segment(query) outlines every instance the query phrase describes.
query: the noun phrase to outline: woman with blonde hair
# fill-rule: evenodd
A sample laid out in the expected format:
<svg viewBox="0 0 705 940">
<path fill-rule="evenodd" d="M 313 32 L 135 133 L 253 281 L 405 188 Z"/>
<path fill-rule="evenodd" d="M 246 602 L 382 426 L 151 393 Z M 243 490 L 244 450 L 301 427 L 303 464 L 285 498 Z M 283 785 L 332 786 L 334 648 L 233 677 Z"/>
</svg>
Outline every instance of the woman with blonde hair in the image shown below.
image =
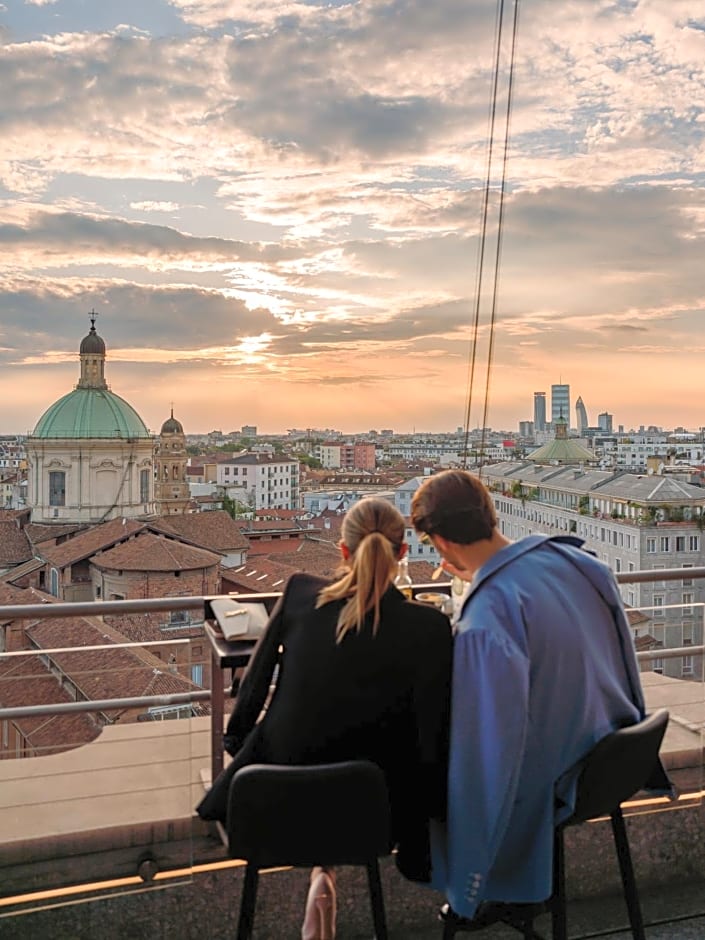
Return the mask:
<svg viewBox="0 0 705 940">
<path fill-rule="evenodd" d="M 448 619 L 436 609 L 408 600 L 392 585 L 399 561 L 406 552 L 404 518 L 389 501 L 368 497 L 355 504 L 343 520 L 341 550 L 345 569 L 333 584 L 307 574 L 293 574 L 277 604 L 243 678 L 225 738 L 225 748 L 234 758 L 198 807 L 201 818 L 224 820 L 229 782 L 236 770 L 249 763 L 312 764 L 367 758 L 382 767 L 389 787 L 393 837 L 398 846 L 397 863 L 403 875 L 417 881 L 430 881 L 429 819 L 444 816 L 451 651 L 451 631 Z M 335 889 L 333 872 L 314 868 L 302 933 L 303 940 L 331 940 L 335 935 Z M 278 663 L 276 686 L 266 713 L 259 719 Z"/>
</svg>

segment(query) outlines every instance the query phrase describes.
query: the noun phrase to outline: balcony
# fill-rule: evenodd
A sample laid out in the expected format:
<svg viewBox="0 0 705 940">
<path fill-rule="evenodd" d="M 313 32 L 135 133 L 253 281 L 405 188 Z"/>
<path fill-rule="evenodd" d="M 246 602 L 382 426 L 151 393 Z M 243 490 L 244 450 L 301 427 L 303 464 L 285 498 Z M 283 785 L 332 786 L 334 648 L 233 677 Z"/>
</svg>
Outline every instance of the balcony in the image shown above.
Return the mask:
<svg viewBox="0 0 705 940">
<path fill-rule="evenodd" d="M 109 614 L 154 611 L 203 611 L 208 598 L 180 598 L 0 608 L 0 620 L 21 615 L 55 631 L 56 644 L 34 651 L 35 671 L 26 653 L 0 653 L 4 681 L 21 660 L 28 672 L 17 673 L 12 707 L 0 707 L 3 759 L 0 763 L 0 937 L 113 938 L 168 935 L 173 938 L 233 936 L 243 865 L 228 858 L 216 831 L 193 815 L 193 808 L 223 753 L 218 746 L 222 719 L 219 707 L 227 677 L 214 667 L 212 688 L 114 699 L 95 694 L 84 702 L 80 689 L 29 710 L 20 703 L 26 682 L 47 672 L 39 657 L 54 663 L 87 650 L 65 645 L 61 619 L 88 614 L 99 624 Z M 682 795 L 678 801 L 634 800 L 628 808 L 630 835 L 650 940 L 705 936 L 702 728 L 705 724 L 705 699 L 703 682 L 670 677 L 653 671 L 654 662 L 704 656 L 702 645 L 638 652 L 648 708 L 668 707 L 672 715 L 663 751 L 664 760 Z M 623 936 L 627 916 L 619 898 L 618 876 L 606 823 L 596 821 L 568 833 L 569 923 L 573 937 Z M 402 879 L 388 859 L 383 869 L 391 940 L 441 938 L 435 915 L 441 898 Z M 306 890 L 306 872 L 288 870 L 267 873 L 261 889 L 255 937 L 279 940 L 297 937 Z M 98 679 L 123 668 L 137 690 L 145 669 L 170 674 L 170 663 L 153 667 L 153 645 L 104 643 L 89 650 L 99 658 Z M 350 868 L 340 878 L 339 940 L 371 936 L 366 889 L 360 873 Z M 30 715 L 40 749 L 36 756 L 13 758 L 6 729 L 14 718 Z M 59 716 L 74 731 L 68 749 L 52 752 L 51 726 Z M 626 573 L 621 580 L 682 580 L 682 569 Z M 180 667 L 189 670 L 188 639 L 169 640 Z M 504 928 L 491 928 L 480 935 L 492 940 L 518 936 Z M 275 595 L 247 596 L 272 606 Z M 705 578 L 705 569 L 690 569 L 689 578 Z M 92 725 L 87 742 L 81 723 Z M 211 706 L 211 715 L 198 713 Z"/>
</svg>

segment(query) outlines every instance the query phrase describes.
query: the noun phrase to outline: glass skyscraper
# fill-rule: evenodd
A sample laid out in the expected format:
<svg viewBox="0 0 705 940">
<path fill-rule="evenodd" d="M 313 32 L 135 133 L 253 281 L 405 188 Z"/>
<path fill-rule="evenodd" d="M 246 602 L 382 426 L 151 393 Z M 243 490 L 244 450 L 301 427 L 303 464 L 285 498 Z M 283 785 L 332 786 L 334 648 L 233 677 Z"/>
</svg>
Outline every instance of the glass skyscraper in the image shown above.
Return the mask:
<svg viewBox="0 0 705 940">
<path fill-rule="evenodd" d="M 554 426 L 560 416 L 570 425 L 570 386 L 567 384 L 555 384 L 551 386 L 551 421 Z"/>
</svg>

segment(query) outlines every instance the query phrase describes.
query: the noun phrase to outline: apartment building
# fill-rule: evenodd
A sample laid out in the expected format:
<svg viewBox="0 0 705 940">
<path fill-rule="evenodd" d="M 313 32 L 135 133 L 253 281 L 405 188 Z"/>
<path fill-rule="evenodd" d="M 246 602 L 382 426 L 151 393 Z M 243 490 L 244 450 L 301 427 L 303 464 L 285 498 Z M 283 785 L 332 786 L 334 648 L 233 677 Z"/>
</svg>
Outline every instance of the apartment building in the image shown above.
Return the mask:
<svg viewBox="0 0 705 940">
<path fill-rule="evenodd" d="M 576 536 L 584 540 L 585 546 L 618 573 L 669 568 L 684 568 L 683 580 L 621 584 L 621 593 L 626 604 L 642 611 L 649 619 L 633 629 L 635 638 L 649 633 L 664 649 L 703 644 L 703 607 L 705 603 L 705 580 L 688 578 L 687 568 L 705 566 L 705 489 L 662 476 L 520 463 L 502 463 L 483 468 L 482 477 L 492 492 L 502 533 L 513 540 L 534 533 Z M 703 677 L 703 657 L 686 655 L 679 659 L 655 660 L 654 670 L 673 677 Z"/>
<path fill-rule="evenodd" d="M 298 461 L 270 456 L 258 453 L 248 453 L 217 464 L 217 485 L 224 487 L 229 496 L 249 505 L 252 509 L 299 509 L 299 465 Z"/>
</svg>

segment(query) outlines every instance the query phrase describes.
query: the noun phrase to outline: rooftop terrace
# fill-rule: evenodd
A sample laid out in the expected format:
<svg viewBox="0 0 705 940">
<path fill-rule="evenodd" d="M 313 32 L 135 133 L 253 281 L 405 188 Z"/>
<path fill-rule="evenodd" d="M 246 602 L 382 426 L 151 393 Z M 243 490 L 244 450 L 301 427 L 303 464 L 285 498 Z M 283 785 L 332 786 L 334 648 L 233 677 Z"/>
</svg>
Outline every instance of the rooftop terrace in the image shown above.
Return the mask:
<svg viewBox="0 0 705 940">
<path fill-rule="evenodd" d="M 46 756 L 12 759 L 3 740 L 4 760 L 0 760 L 0 935 L 4 938 L 115 938 L 153 936 L 216 938 L 234 935 L 243 866 L 229 858 L 217 834 L 192 813 L 211 771 L 211 742 L 218 739 L 218 712 L 215 716 L 108 723 L 90 743 Z M 700 681 L 672 679 L 647 670 L 654 651 L 638 654 L 647 669 L 642 675 L 648 708 L 668 707 L 672 717 L 661 754 L 681 792 L 679 801 L 635 800 L 628 806 L 629 830 L 650 940 L 705 937 L 705 840 L 703 836 L 703 728 L 705 724 L 705 688 Z M 621 901 L 611 839 L 603 821 L 571 830 L 567 846 L 570 937 L 626 937 L 626 913 Z M 435 914 L 442 898 L 423 888 L 404 881 L 388 859 L 383 868 L 391 940 L 441 938 Z M 288 870 L 266 874 L 260 891 L 255 938 L 281 940 L 298 937 L 307 873 Z M 128 709 L 154 719 L 178 714 L 178 709 L 211 700 L 213 689 L 136 697 L 119 701 L 75 702 L 43 706 L 79 717 Z M 340 881 L 339 940 L 372 936 L 368 902 L 361 871 L 345 870 Z M 157 600 L 51 605 L 51 620 L 58 632 L 62 620 L 84 605 L 98 622 L 103 615 L 152 609 L 203 609 L 205 598 L 162 598 Z M 0 702 L 0 727 L 5 728 L 21 707 Z M 492 940 L 518 936 L 506 927 L 491 927 L 480 935 Z M 50 615 L 45 604 L 21 608 L 28 619 Z M 224 683 L 221 671 L 214 670 L 217 693 Z M 654 573 L 636 572 L 629 576 L 644 580 Z M 702 648 L 689 647 L 688 654 L 702 655 Z M 658 655 L 679 655 L 679 651 L 658 650 Z M 2 653 L 0 661 L 7 663 L 13 654 Z"/>
</svg>

